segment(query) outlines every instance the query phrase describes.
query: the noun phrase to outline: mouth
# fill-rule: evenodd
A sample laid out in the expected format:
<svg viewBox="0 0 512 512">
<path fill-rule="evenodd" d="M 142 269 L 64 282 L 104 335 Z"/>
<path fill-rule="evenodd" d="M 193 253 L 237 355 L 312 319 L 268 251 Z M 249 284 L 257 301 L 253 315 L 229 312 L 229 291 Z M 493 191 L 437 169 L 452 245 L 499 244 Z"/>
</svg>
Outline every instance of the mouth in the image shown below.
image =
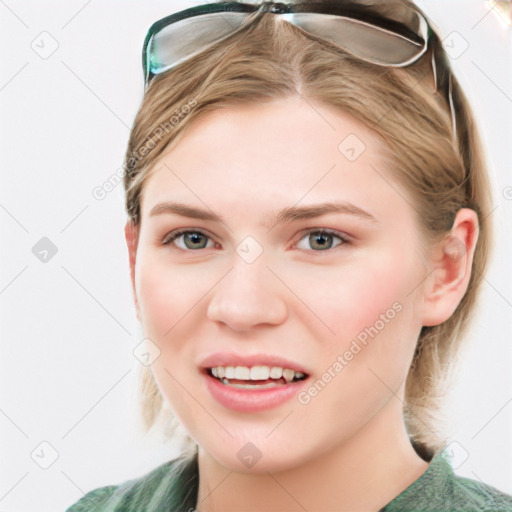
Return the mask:
<svg viewBox="0 0 512 512">
<path fill-rule="evenodd" d="M 205 389 L 211 398 L 225 408 L 239 412 L 249 413 L 273 409 L 285 404 L 300 392 L 310 380 L 311 376 L 310 372 L 298 362 L 286 359 L 276 355 L 260 353 L 256 354 L 239 354 L 232 352 L 218 352 L 208 356 L 199 363 Z"/>
<path fill-rule="evenodd" d="M 303 371 L 283 366 L 267 366 L 263 365 L 245 366 L 216 365 L 204 367 L 202 371 L 205 380 L 206 388 L 212 398 L 225 408 L 239 412 L 248 413 L 274 409 L 286 403 L 299 393 L 309 379 L 309 375 Z"/>
<path fill-rule="evenodd" d="M 304 380 L 309 376 L 305 373 L 294 369 L 275 366 L 255 365 L 257 366 L 218 366 L 205 368 L 205 373 L 209 376 L 219 381 L 224 385 L 240 389 L 255 390 L 280 387 Z"/>
</svg>

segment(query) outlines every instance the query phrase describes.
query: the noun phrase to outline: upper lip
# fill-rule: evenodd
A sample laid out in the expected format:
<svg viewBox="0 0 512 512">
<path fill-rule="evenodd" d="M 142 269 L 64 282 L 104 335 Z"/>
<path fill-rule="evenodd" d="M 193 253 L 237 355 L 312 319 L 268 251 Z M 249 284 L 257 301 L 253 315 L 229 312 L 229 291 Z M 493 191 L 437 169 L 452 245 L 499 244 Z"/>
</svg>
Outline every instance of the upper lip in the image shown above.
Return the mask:
<svg viewBox="0 0 512 512">
<path fill-rule="evenodd" d="M 257 354 L 243 355 L 230 352 L 217 352 L 206 357 L 201 361 L 200 366 L 204 369 L 220 366 L 244 366 L 246 367 L 259 366 L 280 367 L 284 369 L 288 368 L 306 374 L 310 373 L 300 364 L 275 355 L 263 354 Z"/>
</svg>

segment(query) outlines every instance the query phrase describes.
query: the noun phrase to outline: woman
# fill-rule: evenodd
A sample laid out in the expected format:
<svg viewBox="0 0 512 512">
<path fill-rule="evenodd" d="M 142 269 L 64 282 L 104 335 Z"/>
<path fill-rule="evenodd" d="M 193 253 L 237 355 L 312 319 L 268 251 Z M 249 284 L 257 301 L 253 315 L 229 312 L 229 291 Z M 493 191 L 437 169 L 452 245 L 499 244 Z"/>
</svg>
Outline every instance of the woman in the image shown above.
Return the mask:
<svg viewBox="0 0 512 512">
<path fill-rule="evenodd" d="M 91 491 L 67 511 L 309 511 L 512 510 L 512 498 L 485 484 L 455 476 L 442 452 L 445 442 L 434 424 L 443 378 L 466 329 L 487 262 L 491 234 L 488 222 L 481 222 L 491 208 L 490 187 L 470 106 L 451 71 L 438 37 L 417 7 L 409 1 L 347 1 L 286 4 L 206 4 L 163 19 L 151 26 L 143 50 L 146 91 L 129 139 L 124 180 L 128 221 L 125 227 L 135 304 L 152 361 L 141 381 L 145 417 L 148 428 L 170 408 L 190 437 L 191 450 L 137 479 Z"/>
</svg>

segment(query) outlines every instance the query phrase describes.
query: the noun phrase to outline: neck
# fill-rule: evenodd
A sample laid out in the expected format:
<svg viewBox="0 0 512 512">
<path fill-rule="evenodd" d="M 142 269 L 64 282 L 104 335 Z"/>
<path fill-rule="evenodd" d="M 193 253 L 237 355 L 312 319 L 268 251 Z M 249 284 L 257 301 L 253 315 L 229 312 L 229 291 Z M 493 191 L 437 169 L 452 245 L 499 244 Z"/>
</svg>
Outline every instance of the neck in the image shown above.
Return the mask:
<svg viewBox="0 0 512 512">
<path fill-rule="evenodd" d="M 203 450 L 199 450 L 198 458 L 199 474 L 199 485 L 196 509 L 200 512 L 254 512 L 264 510 L 268 512 L 313 510 L 352 511 L 378 511 L 420 477 L 429 465 L 415 453 L 407 435 L 399 401 L 393 399 L 378 414 L 355 435 L 341 444 L 309 460 L 304 464 L 279 472 L 260 474 L 232 472 Z"/>
</svg>

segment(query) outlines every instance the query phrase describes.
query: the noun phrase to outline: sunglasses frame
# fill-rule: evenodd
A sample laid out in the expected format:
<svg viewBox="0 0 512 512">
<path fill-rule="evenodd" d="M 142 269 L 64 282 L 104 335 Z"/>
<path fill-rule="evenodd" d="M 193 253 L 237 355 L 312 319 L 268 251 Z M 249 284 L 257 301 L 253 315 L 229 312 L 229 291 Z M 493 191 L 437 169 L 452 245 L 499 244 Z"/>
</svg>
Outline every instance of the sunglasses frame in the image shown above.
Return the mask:
<svg viewBox="0 0 512 512">
<path fill-rule="evenodd" d="M 174 13 L 159 20 L 152 24 L 145 37 L 142 52 L 142 64 L 144 76 L 144 84 L 146 91 L 155 76 L 173 69 L 175 65 L 168 66 L 159 73 L 152 73 L 151 68 L 151 50 L 153 38 L 163 29 L 174 23 L 206 14 L 229 12 L 236 12 L 247 13 L 248 17 L 257 12 L 266 12 L 279 15 L 286 21 L 315 37 L 319 37 L 331 42 L 335 45 L 339 46 L 336 42 L 320 34 L 312 33 L 293 23 L 290 17 L 296 14 L 312 13 L 317 14 L 328 14 L 346 17 L 352 20 L 371 25 L 375 28 L 391 32 L 399 37 L 407 37 L 411 41 L 423 42 L 424 46 L 418 54 L 406 61 L 401 63 L 382 64 L 360 57 L 364 61 L 383 67 L 406 67 L 419 61 L 427 51 L 431 40 L 434 33 L 431 26 L 419 10 L 411 9 L 418 17 L 421 28 L 426 37 L 422 36 L 398 21 L 388 18 L 383 15 L 368 12 L 368 6 L 355 0 L 341 4 L 336 2 L 324 3 L 299 1 L 284 3 L 265 0 L 260 3 L 255 3 L 232 1 L 199 5 Z M 457 142 L 457 130 L 455 109 L 453 101 L 452 88 L 452 73 L 446 56 L 441 49 L 436 56 L 435 48 L 432 52 L 431 64 L 434 81 L 434 92 L 441 92 L 449 105 L 451 113 L 453 139 Z M 238 27 L 231 32 L 210 44 L 205 48 L 231 36 L 242 27 Z M 442 59 L 444 66 L 438 65 Z"/>
</svg>

